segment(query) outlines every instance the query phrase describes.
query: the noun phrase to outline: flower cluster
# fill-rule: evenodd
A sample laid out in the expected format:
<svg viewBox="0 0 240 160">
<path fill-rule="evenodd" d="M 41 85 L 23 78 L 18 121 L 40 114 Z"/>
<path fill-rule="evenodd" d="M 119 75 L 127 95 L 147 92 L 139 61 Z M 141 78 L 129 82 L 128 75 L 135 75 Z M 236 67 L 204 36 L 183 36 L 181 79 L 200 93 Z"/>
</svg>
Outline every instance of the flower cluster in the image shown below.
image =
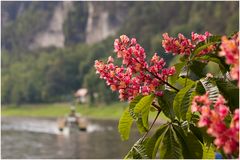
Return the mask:
<svg viewBox="0 0 240 160">
<path fill-rule="evenodd" d="M 105 64 L 104 62 L 96 60 L 95 63 L 96 73 L 100 74 L 100 78 L 105 79 L 107 84 L 114 91 L 118 90 L 119 94 L 119 98 L 122 100 L 130 100 L 134 97 L 139 94 L 147 95 L 151 93 L 161 96 L 163 92 L 159 88 L 160 85 L 164 84 L 168 77 L 175 73 L 175 67 L 165 68 L 164 69 L 165 63 L 164 59 L 161 58 L 155 53 L 151 60 L 150 64 L 146 62 L 146 55 L 145 51 L 137 42 L 135 38 L 130 39 L 125 35 L 121 35 L 120 39 L 116 39 L 114 43 L 114 52 L 116 52 L 118 58 L 122 59 L 122 65 L 118 66 L 113 64 L 114 60 L 111 56 L 108 58 L 108 62 Z"/>
<path fill-rule="evenodd" d="M 200 127 L 207 127 L 207 133 L 214 137 L 215 137 L 214 144 L 219 148 L 223 148 L 223 149 L 226 154 L 230 154 L 234 153 L 238 151 L 239 141 L 239 109 L 236 109 L 233 118 L 229 127 L 227 125 L 224 121 L 227 115 L 228 116 L 230 112 L 229 107 L 224 104 L 226 104 L 226 100 L 220 95 L 217 100 L 215 104 L 208 98 L 208 93 L 204 94 L 206 95 L 200 96 L 195 96 L 192 103 L 192 107 L 191 108 L 192 112 L 196 112 L 196 111 L 200 112 L 200 119 L 198 123 L 199 128 Z M 211 106 L 213 106 L 213 109 L 211 109 Z"/>
<path fill-rule="evenodd" d="M 179 54 L 182 55 L 190 55 L 195 48 L 197 44 L 206 40 L 211 35 L 209 32 L 205 32 L 205 34 L 203 35 L 192 32 L 191 35 L 191 39 L 188 39 L 183 35 L 179 33 L 178 36 L 178 38 L 169 37 L 168 33 L 164 33 L 163 36 L 162 46 L 163 46 L 167 54 L 168 53 L 173 53 L 173 55 Z M 211 45 L 204 49 L 197 54 L 199 55 L 203 55 L 208 53 L 214 50 L 215 49 L 215 45 Z"/>
<path fill-rule="evenodd" d="M 222 56 L 226 57 L 226 63 L 232 65 L 231 72 L 230 70 L 230 74 L 233 80 L 238 80 L 238 84 L 240 87 L 239 78 L 239 33 L 237 33 L 230 39 L 229 39 L 225 36 L 222 37 L 222 43 L 220 47 L 221 48 L 221 52 L 219 52 L 219 55 Z"/>
</svg>

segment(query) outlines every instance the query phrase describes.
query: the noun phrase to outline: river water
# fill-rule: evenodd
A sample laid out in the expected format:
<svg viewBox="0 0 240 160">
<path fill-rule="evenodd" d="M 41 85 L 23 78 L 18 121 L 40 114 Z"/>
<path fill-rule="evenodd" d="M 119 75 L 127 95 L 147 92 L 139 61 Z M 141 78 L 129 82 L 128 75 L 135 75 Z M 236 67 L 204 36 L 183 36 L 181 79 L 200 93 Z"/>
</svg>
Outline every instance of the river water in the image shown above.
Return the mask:
<svg viewBox="0 0 240 160">
<path fill-rule="evenodd" d="M 62 132 L 58 131 L 56 119 L 28 118 L 12 118 L 2 117 L 1 122 L 1 152 L 2 158 L 6 158 L 8 159 L 12 158 L 17 159 L 31 159 L 35 158 L 40 159 L 44 158 L 53 159 L 70 159 L 72 158 L 77 159 L 82 158 L 86 159 L 90 158 L 93 159 L 97 158 L 102 159 L 120 159 L 124 157 L 124 156 L 140 136 L 137 132 L 136 127 L 133 127 L 129 141 L 121 141 L 119 133 L 117 131 L 117 127 L 118 121 L 108 120 L 89 120 L 89 124 L 86 132 L 76 130 L 70 131 L 66 129 Z"/>
</svg>

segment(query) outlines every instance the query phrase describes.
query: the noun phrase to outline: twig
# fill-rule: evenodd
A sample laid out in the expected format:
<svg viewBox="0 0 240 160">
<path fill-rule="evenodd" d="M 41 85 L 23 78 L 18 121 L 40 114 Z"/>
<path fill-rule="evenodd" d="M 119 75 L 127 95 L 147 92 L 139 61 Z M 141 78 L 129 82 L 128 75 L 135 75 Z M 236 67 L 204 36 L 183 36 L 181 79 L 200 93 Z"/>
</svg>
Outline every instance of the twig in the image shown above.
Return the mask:
<svg viewBox="0 0 240 160">
<path fill-rule="evenodd" d="M 152 105 L 159 111 L 161 111 L 161 109 L 157 104 L 156 106 L 155 102 L 152 102 Z"/>
</svg>

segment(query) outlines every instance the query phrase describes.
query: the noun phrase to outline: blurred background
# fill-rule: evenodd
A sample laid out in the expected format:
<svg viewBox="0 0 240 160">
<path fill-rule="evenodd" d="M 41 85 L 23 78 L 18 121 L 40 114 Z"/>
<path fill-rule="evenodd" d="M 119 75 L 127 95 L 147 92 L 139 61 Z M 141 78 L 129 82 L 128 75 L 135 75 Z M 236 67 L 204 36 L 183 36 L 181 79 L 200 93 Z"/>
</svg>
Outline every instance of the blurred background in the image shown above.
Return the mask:
<svg viewBox="0 0 240 160">
<path fill-rule="evenodd" d="M 235 1 L 215 2 L 113 2 L 70 1 L 52 2 L 29 1 L 19 2 L 1 1 L 1 87 L 2 141 L 2 158 L 9 158 L 121 158 L 131 146 L 130 145 L 139 137 L 133 136 L 129 142 L 121 142 L 116 127 L 117 123 L 112 119 L 118 119 L 127 103 L 118 103 L 118 95 L 114 93 L 106 86 L 104 81 L 99 79 L 93 67 L 95 59 L 105 60 L 108 56 L 113 55 L 113 40 L 123 34 L 137 38 L 138 42 L 144 47 L 149 58 L 155 52 L 159 53 L 169 64 L 173 58 L 171 55 L 165 54 L 161 45 L 162 33 L 167 32 L 172 36 L 177 36 L 181 31 L 186 37 L 190 37 L 191 32 L 203 33 L 207 31 L 213 34 L 230 34 L 239 30 L 239 2 Z M 74 106 L 77 112 L 91 119 L 109 119 L 101 122 L 92 120 L 92 125 L 87 133 L 76 134 L 74 138 L 65 138 L 56 131 L 55 119 L 70 112 L 70 105 Z M 116 148 L 109 149 L 110 141 L 115 141 Z M 102 135 L 99 141 L 94 139 L 95 135 Z M 113 135 L 108 139 L 106 135 Z M 88 144 L 87 147 L 80 144 Z"/>
</svg>

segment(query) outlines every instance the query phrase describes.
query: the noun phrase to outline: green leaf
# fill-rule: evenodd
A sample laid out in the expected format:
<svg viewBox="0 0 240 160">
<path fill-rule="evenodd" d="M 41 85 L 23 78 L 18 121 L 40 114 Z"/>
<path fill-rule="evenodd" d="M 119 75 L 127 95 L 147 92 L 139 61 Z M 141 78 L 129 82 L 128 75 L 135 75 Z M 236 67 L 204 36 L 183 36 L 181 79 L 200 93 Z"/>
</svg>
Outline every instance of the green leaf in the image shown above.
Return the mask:
<svg viewBox="0 0 240 160">
<path fill-rule="evenodd" d="M 227 72 L 228 70 L 229 72 L 229 64 L 228 66 L 225 62 L 225 59 L 222 57 L 217 56 L 219 55 L 213 54 L 206 54 L 208 55 L 204 55 L 200 57 L 194 58 L 197 60 L 205 60 L 213 62 L 218 64 L 220 69 L 221 70 L 223 74 Z"/>
<path fill-rule="evenodd" d="M 192 132 L 198 139 L 203 145 L 203 138 L 201 130 L 197 127 L 192 124 L 191 125 L 190 123 L 189 128 Z"/>
<path fill-rule="evenodd" d="M 148 131 L 149 126 L 148 119 L 150 108 L 149 108 L 144 112 L 142 114 L 142 119 L 143 125 Z"/>
<path fill-rule="evenodd" d="M 196 82 L 197 86 L 196 84 L 196 90 L 195 90 L 197 95 L 201 95 L 205 94 L 206 91 L 205 90 L 201 82 L 199 81 Z"/>
<path fill-rule="evenodd" d="M 141 137 L 133 146 L 126 156 L 125 155 L 124 159 L 148 159 L 147 152 L 146 154 L 146 149 L 144 144 L 148 142 L 145 142 L 146 140 L 143 141 Z"/>
<path fill-rule="evenodd" d="M 196 76 L 198 77 L 196 78 L 200 78 L 205 77 L 205 74 L 203 73 L 205 66 L 206 68 L 207 63 L 204 63 L 199 61 L 193 60 L 195 61 L 191 61 L 191 64 L 189 66 L 191 72 L 190 71 L 190 76 L 193 76 L 195 75 Z M 192 73 L 195 74 L 193 75 L 192 74 Z"/>
<path fill-rule="evenodd" d="M 129 110 L 130 114 L 132 117 L 132 118 L 136 120 L 138 118 L 136 114 L 134 113 L 134 109 L 136 105 L 144 96 L 143 95 L 139 95 L 135 97 L 134 98 L 130 103 L 129 106 Z"/>
<path fill-rule="evenodd" d="M 193 90 L 191 93 L 189 101 L 189 107 L 186 113 L 186 117 L 183 117 L 184 121 L 186 119 L 189 123 L 191 121 L 192 115 L 191 107 L 193 99 L 197 94 L 196 93 L 196 87 L 191 89 Z"/>
<path fill-rule="evenodd" d="M 191 85 L 195 83 L 194 81 L 188 78 L 184 78 L 180 77 L 176 82 L 182 86 L 183 88 L 186 84 L 187 87 L 187 85 Z"/>
<path fill-rule="evenodd" d="M 207 133 L 207 129 L 203 127 L 204 128 L 199 128 L 201 131 L 201 133 L 203 137 L 203 141 L 205 145 L 209 146 L 213 143 L 214 139 L 215 138 L 211 136 Z"/>
<path fill-rule="evenodd" d="M 203 154 L 202 159 L 214 159 L 215 157 L 215 153 L 213 148 L 212 145 L 210 146 L 203 145 L 202 147 L 203 151 Z"/>
<path fill-rule="evenodd" d="M 181 119 L 185 120 L 186 118 L 186 114 L 188 110 L 188 109 L 191 105 L 191 95 L 194 89 L 195 85 L 196 84 L 191 84 L 193 85 L 189 85 L 179 91 L 176 95 L 173 102 L 173 108 L 175 113 L 179 120 Z"/>
<path fill-rule="evenodd" d="M 190 132 L 188 132 L 186 139 L 187 145 L 190 152 L 190 155 L 188 152 L 187 155 L 185 153 L 185 158 L 193 158 L 198 159 L 202 158 L 203 154 L 202 145 L 198 139 L 197 139 L 195 135 Z"/>
<path fill-rule="evenodd" d="M 181 56 L 179 59 L 181 62 L 186 62 L 188 60 L 188 56 L 186 55 Z"/>
<path fill-rule="evenodd" d="M 211 45 L 213 45 L 217 43 L 221 42 L 221 36 L 211 36 L 207 38 L 206 41 L 198 43 L 198 44 L 195 48 L 192 55 L 193 55 L 193 56 L 198 54 L 198 53 L 204 49 L 205 49 Z"/>
<path fill-rule="evenodd" d="M 154 99 L 155 98 L 154 95 L 149 95 L 147 96 L 146 96 L 142 98 L 141 99 L 136 105 L 134 109 L 134 112 L 137 116 L 140 112 L 144 112 L 147 111 L 150 107 L 152 103 L 152 102 Z"/>
<path fill-rule="evenodd" d="M 148 120 L 149 110 L 141 114 L 139 114 L 139 116 L 136 122 L 137 123 L 137 127 L 139 131 L 141 134 L 148 131 L 149 125 L 148 124 Z"/>
<path fill-rule="evenodd" d="M 160 97 L 156 97 L 158 98 L 158 102 L 163 113 L 172 120 L 174 120 L 175 116 L 173 109 L 173 101 L 176 94 L 175 92 L 170 92 L 172 91 L 165 90 L 163 94 L 164 95 Z"/>
<path fill-rule="evenodd" d="M 202 84 L 206 92 L 208 92 L 209 96 L 208 94 L 209 99 L 213 101 L 213 103 L 215 103 L 220 93 L 219 94 L 219 90 L 217 86 L 215 85 L 217 84 L 215 84 L 208 79 L 210 78 L 203 78 L 201 79 L 200 80 L 200 81 Z"/>
<path fill-rule="evenodd" d="M 224 79 L 213 79 L 216 83 L 217 86 L 224 97 L 226 99 L 229 106 L 231 110 L 232 111 L 233 111 L 237 108 L 239 107 L 239 88 L 235 85 L 229 81 L 227 81 Z"/>
<path fill-rule="evenodd" d="M 121 117 L 119 121 L 118 128 L 118 130 L 121 136 L 122 140 L 127 140 L 129 138 L 130 130 L 132 125 L 133 119 L 130 114 L 129 112 L 129 108 L 126 108 Z"/>
<path fill-rule="evenodd" d="M 175 74 L 169 77 L 170 84 L 174 84 L 178 78 L 180 73 L 181 73 L 182 68 L 184 67 L 185 63 L 178 63 L 174 65 L 176 71 Z"/>
<path fill-rule="evenodd" d="M 184 158 L 191 159 L 201 159 L 203 154 L 202 146 L 199 140 L 190 132 L 188 132 L 185 134 L 181 127 L 175 125 L 173 126 L 181 143 L 183 151 L 183 154 Z"/>
<path fill-rule="evenodd" d="M 140 116 L 137 121 L 137 123 L 136 121 L 137 127 L 138 129 L 141 134 L 147 131 L 149 131 L 147 130 L 149 129 L 144 127 L 142 117 Z"/>
<path fill-rule="evenodd" d="M 190 127 L 189 127 L 192 132 L 198 139 L 202 144 L 209 146 L 213 143 L 214 138 L 208 135 L 206 131 L 206 128 L 199 128 L 194 125 L 195 124 L 190 124 Z"/>
<path fill-rule="evenodd" d="M 164 124 L 160 126 L 154 134 L 149 140 L 147 144 L 146 145 L 147 153 L 149 158 L 155 159 L 156 157 L 156 156 L 159 146 L 162 136 L 169 126 L 166 124 Z"/>
<path fill-rule="evenodd" d="M 175 131 L 172 126 L 171 124 L 168 129 L 165 133 L 161 140 L 159 148 L 160 154 L 160 158 L 163 159 L 179 159 L 183 158 L 182 151 L 182 147 L 178 137 Z"/>
</svg>

